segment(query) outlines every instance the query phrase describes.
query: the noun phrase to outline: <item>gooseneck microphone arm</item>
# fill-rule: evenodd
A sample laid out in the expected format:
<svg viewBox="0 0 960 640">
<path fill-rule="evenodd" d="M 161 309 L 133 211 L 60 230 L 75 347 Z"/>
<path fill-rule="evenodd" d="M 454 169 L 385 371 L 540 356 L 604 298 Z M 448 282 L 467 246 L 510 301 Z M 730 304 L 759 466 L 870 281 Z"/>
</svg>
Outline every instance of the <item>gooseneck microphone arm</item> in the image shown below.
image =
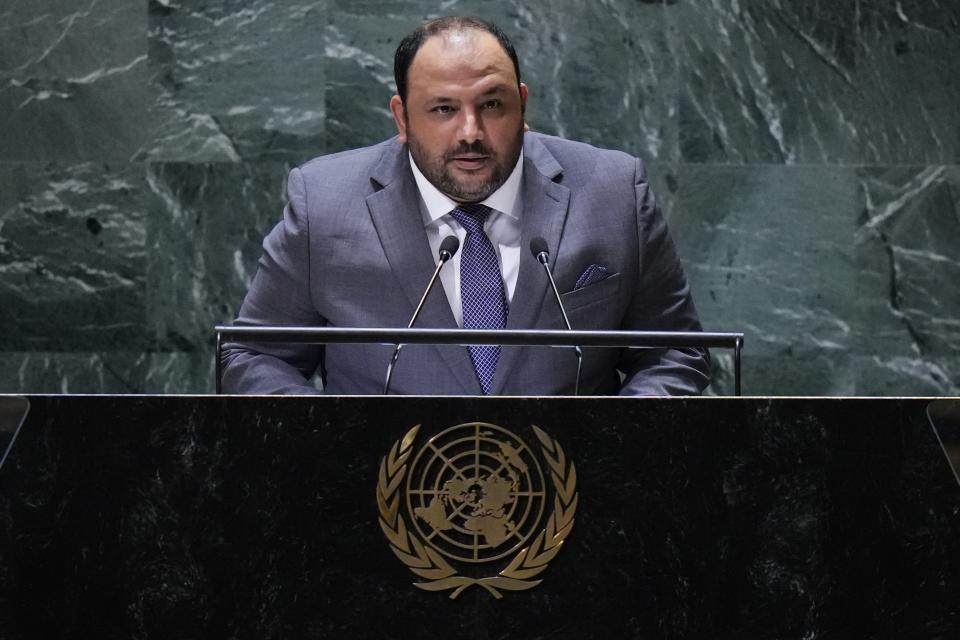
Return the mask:
<svg viewBox="0 0 960 640">
<path fill-rule="evenodd" d="M 451 235 L 444 238 L 439 249 L 439 258 L 435 269 L 406 328 L 412 328 L 424 305 L 426 300 L 436 281 L 442 268 L 458 251 L 460 243 L 456 235 Z M 387 368 L 383 395 L 388 395 L 394 367 L 399 357 L 403 344 L 397 343 Z"/>
<path fill-rule="evenodd" d="M 546 273 L 567 330 L 573 331 L 572 329 L 549 265 L 549 254 L 548 247 L 545 240 L 540 237 L 536 237 L 531 240 L 530 247 L 531 253 L 543 267 Z M 580 346 L 574 346 L 575 351 L 577 358 L 577 373 L 575 382 L 574 395 L 578 396 L 580 383 L 583 358 L 582 350 Z"/>
</svg>

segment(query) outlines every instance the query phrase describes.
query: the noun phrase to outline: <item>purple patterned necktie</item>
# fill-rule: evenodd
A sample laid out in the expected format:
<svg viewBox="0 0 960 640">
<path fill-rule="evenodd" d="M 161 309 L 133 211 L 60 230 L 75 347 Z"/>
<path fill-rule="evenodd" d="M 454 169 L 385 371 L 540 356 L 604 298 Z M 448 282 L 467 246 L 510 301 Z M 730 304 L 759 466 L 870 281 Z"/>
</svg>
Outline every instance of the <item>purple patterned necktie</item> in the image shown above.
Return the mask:
<svg viewBox="0 0 960 640">
<path fill-rule="evenodd" d="M 463 313 L 463 328 L 468 329 L 505 329 L 508 309 L 504 284 L 496 252 L 483 228 L 484 222 L 492 211 L 488 206 L 477 204 L 461 204 L 450 213 L 467 232 L 460 253 L 460 288 Z M 501 351 L 500 346 L 476 346 L 469 346 L 469 351 L 484 394 L 489 394 Z"/>
</svg>

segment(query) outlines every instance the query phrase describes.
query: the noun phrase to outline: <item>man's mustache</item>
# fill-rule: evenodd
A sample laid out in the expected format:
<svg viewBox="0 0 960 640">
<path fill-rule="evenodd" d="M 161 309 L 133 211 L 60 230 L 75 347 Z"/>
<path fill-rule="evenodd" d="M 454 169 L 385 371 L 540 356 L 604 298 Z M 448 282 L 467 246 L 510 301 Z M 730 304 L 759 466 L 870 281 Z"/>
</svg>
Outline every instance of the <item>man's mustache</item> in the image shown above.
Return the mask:
<svg viewBox="0 0 960 640">
<path fill-rule="evenodd" d="M 480 141 L 476 141 L 473 143 L 467 144 L 465 143 L 461 144 L 455 149 L 445 154 L 445 160 L 451 160 L 458 155 L 467 154 L 474 154 L 491 156 L 495 155 Z"/>
</svg>

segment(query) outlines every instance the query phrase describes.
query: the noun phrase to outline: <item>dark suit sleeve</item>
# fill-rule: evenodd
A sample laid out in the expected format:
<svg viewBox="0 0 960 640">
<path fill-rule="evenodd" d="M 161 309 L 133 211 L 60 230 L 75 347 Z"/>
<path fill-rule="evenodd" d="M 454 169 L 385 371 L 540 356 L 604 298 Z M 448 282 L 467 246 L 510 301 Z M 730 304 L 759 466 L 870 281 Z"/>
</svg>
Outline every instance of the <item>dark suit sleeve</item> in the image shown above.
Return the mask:
<svg viewBox="0 0 960 640">
<path fill-rule="evenodd" d="M 649 187 L 645 171 L 638 159 L 635 174 L 635 184 L 637 203 L 637 228 L 639 244 L 639 279 L 622 328 L 653 331 L 702 331 L 686 278 L 665 220 Z M 620 395 L 699 395 L 710 381 L 709 353 L 704 349 L 626 349 L 617 367 L 625 376 Z"/>
<path fill-rule="evenodd" d="M 264 252 L 235 323 L 239 326 L 320 326 L 326 323 L 316 311 L 310 299 L 311 283 L 309 228 L 307 213 L 307 195 L 303 177 L 299 169 L 292 169 L 288 181 L 288 204 L 285 208 L 283 220 L 268 234 L 263 243 Z M 308 380 L 322 363 L 323 350 L 320 346 L 288 345 L 257 343 L 227 343 L 223 351 L 223 389 L 225 393 L 248 394 L 302 394 L 319 392 Z"/>
</svg>

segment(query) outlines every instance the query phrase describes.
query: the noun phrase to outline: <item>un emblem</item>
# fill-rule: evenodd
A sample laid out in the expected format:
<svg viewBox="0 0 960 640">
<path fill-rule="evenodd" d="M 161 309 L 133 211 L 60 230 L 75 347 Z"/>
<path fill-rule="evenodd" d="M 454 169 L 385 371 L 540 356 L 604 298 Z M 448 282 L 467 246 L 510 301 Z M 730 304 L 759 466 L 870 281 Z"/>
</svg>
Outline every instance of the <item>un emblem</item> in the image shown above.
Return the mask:
<svg viewBox="0 0 960 640">
<path fill-rule="evenodd" d="M 376 493 L 381 525 L 393 552 L 421 580 L 413 584 L 428 591 L 450 591 L 453 599 L 470 586 L 480 586 L 499 599 L 503 592 L 530 589 L 543 581 L 535 578 L 547 568 L 572 529 L 577 502 L 575 465 L 567 460 L 559 444 L 538 427 L 532 426 L 539 443 L 540 456 L 517 435 L 504 428 L 486 423 L 474 422 L 454 426 L 429 439 L 420 449 L 414 448 L 419 424 L 394 445 L 381 463 Z M 477 575 L 486 564 L 504 565 L 496 575 Z M 540 463 L 541 457 L 546 464 L 547 475 Z"/>
</svg>

